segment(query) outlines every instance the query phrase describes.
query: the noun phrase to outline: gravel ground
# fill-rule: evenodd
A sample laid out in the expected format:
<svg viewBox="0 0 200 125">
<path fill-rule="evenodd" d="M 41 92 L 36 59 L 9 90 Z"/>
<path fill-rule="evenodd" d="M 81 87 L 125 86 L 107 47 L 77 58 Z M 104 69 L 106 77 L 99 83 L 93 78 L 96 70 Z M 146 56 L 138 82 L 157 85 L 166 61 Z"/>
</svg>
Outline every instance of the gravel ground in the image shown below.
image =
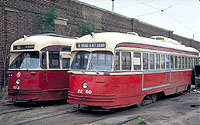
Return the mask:
<svg viewBox="0 0 200 125">
<path fill-rule="evenodd" d="M 8 102 L 0 102 L 0 125 L 14 125 L 18 124 L 29 125 L 36 125 L 40 124 L 45 125 L 50 125 L 54 124 L 59 125 L 81 125 L 79 124 L 88 125 L 133 125 L 137 124 L 139 118 L 143 119 L 146 122 L 142 124 L 153 125 L 200 125 L 200 95 L 199 91 L 188 94 L 185 94 L 169 96 L 159 100 L 155 103 L 144 106 L 138 108 L 134 106 L 118 109 L 113 110 L 109 112 L 105 111 L 104 112 L 86 111 L 81 111 L 74 108 L 77 105 L 70 105 L 65 103 L 65 101 L 56 102 L 48 102 L 36 104 L 26 104 L 26 103 L 18 105 L 14 105 Z"/>
</svg>

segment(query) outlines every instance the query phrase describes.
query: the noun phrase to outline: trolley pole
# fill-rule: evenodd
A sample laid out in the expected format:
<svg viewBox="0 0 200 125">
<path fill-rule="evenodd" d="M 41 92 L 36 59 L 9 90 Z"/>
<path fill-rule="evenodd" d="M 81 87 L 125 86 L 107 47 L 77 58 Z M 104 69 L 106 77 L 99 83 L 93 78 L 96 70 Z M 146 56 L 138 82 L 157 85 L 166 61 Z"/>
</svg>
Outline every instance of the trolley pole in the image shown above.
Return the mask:
<svg viewBox="0 0 200 125">
<path fill-rule="evenodd" d="M 114 0 L 112 0 L 112 12 L 114 12 Z"/>
</svg>

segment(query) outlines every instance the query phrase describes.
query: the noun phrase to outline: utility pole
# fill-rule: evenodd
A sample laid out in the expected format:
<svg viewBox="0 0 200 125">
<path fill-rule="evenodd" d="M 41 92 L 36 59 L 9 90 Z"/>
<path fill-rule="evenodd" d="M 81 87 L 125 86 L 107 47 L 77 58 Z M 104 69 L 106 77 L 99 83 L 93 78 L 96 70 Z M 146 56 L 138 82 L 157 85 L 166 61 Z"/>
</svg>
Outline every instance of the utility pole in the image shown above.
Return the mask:
<svg viewBox="0 0 200 125">
<path fill-rule="evenodd" d="M 112 0 L 112 12 L 114 12 L 114 0 Z"/>
</svg>

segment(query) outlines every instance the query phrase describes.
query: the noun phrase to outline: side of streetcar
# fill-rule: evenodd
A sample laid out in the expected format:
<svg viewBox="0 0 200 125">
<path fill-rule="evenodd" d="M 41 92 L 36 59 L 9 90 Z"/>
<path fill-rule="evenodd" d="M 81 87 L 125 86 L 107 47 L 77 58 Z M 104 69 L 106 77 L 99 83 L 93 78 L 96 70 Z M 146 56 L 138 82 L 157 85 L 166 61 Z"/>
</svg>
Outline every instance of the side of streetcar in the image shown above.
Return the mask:
<svg viewBox="0 0 200 125">
<path fill-rule="evenodd" d="M 144 98 L 148 97 L 154 102 L 156 99 L 156 93 L 163 92 L 167 95 L 177 93 L 186 90 L 191 83 L 192 69 L 194 65 L 198 63 L 198 51 L 179 45 L 178 49 L 170 48 L 148 44 L 142 44 L 137 42 L 125 41 L 119 42 L 114 46 L 114 50 L 110 45 L 111 48 L 107 48 L 114 40 L 110 42 L 105 42 L 105 46 L 100 46 L 101 42 L 94 42 L 94 39 L 92 44 L 88 39 L 88 43 L 76 43 L 80 49 L 76 48 L 72 55 L 74 55 L 72 64 L 71 65 L 70 77 L 69 96 L 68 103 L 92 106 L 99 106 L 103 108 L 108 109 L 122 107 L 136 104 L 140 104 Z M 152 40 L 138 38 L 142 41 L 143 40 L 151 41 Z M 111 32 L 108 36 L 114 35 Z M 78 44 L 84 44 L 80 47 Z M 138 37 L 130 37 L 133 38 L 137 39 Z M 190 50 L 185 50 L 181 48 L 189 49 Z M 130 36 L 125 35 L 124 37 L 128 37 Z M 154 42 L 160 43 L 156 41 L 152 41 Z M 170 43 L 169 45 L 175 45 Z M 95 38 L 99 39 L 95 36 Z"/>
</svg>

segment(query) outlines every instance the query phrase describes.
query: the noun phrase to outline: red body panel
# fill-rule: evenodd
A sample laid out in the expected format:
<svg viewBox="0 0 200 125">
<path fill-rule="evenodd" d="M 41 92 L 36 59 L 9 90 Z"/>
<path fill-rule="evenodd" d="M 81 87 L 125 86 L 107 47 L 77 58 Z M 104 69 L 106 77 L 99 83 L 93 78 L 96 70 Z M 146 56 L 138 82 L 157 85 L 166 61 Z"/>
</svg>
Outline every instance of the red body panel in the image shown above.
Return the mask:
<svg viewBox="0 0 200 125">
<path fill-rule="evenodd" d="M 136 104 L 140 103 L 146 95 L 155 93 L 159 92 L 163 92 L 167 95 L 176 93 L 182 91 L 186 90 L 188 85 L 191 84 L 191 79 L 192 71 L 166 72 L 159 72 L 147 73 L 143 72 L 142 74 L 124 75 L 86 75 L 74 74 L 70 74 L 70 83 L 69 90 L 68 103 L 74 104 L 78 104 L 92 106 L 99 106 L 106 109 L 122 107 Z M 85 82 L 89 83 L 88 84 L 88 88 L 84 89 L 81 85 Z"/>
<path fill-rule="evenodd" d="M 12 74 L 12 77 L 9 77 L 8 92 L 9 97 L 14 99 L 27 100 L 38 101 L 51 100 L 66 99 L 67 97 L 69 85 L 69 80 L 67 71 L 9 71 L 6 73 L 11 74 Z M 18 84 L 16 84 L 16 80 L 19 79 L 20 79 L 20 83 Z M 17 77 L 17 74 L 21 74 L 20 76 L 18 75 Z"/>
</svg>

